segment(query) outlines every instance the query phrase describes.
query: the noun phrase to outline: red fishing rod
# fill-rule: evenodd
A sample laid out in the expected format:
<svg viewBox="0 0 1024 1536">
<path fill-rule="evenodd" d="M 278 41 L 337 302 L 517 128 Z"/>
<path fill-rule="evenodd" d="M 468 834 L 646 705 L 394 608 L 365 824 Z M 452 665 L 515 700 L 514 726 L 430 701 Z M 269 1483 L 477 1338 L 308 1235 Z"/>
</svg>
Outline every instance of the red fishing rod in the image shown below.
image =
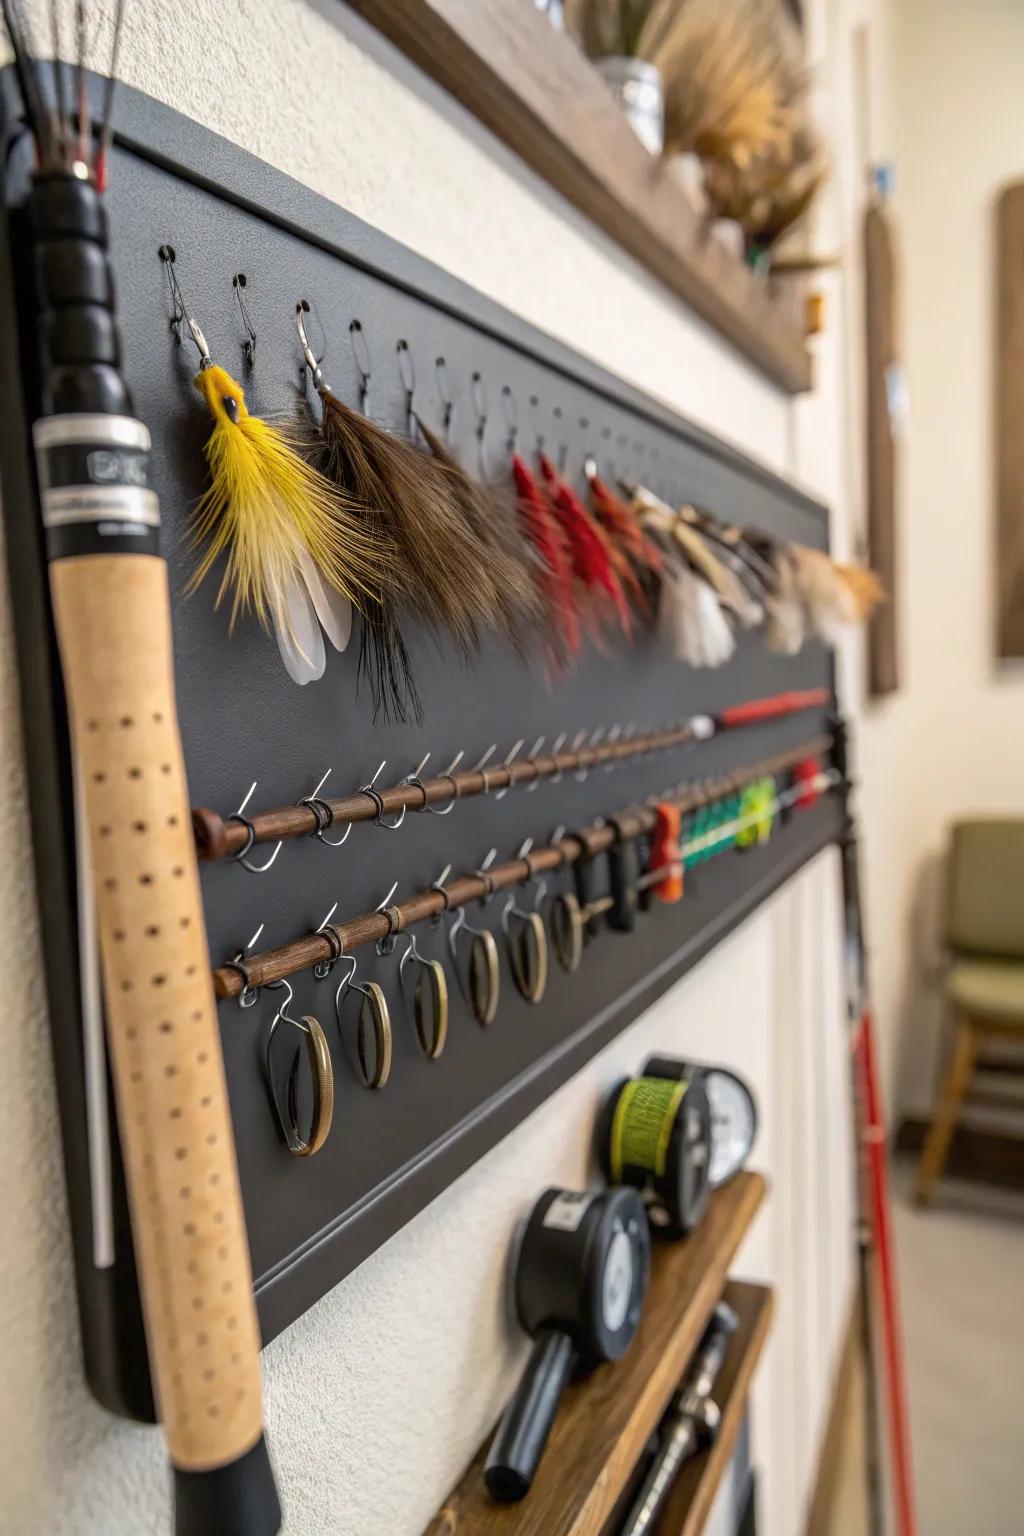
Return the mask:
<svg viewBox="0 0 1024 1536">
<path fill-rule="evenodd" d="M 831 706 L 834 702 L 832 692 L 823 686 L 810 689 L 788 691 L 727 707 L 712 717 L 718 729 L 727 729 L 770 721 L 815 708 Z"/>
<path fill-rule="evenodd" d="M 899 1536 L 917 1536 L 917 1527 L 903 1346 L 890 1208 L 886 1126 L 878 1065 L 873 1011 L 871 1006 L 862 910 L 857 829 L 849 805 L 848 726 L 838 715 L 833 723 L 833 758 L 844 785 L 844 823 L 841 844 L 848 1006 L 856 1135 L 859 1216 L 858 1237 L 866 1378 L 866 1457 L 872 1536 L 885 1536 L 880 1391 L 876 1359 L 880 1351 L 884 1370 L 889 1453 L 895 1523 Z"/>
<path fill-rule="evenodd" d="M 103 972 L 104 1014 L 151 1373 L 173 1471 L 177 1536 L 275 1536 L 281 1513 L 263 1434 L 258 1325 L 195 853 L 175 697 L 167 567 L 159 552 L 160 509 L 148 480 L 149 430 L 137 419 L 122 368 L 104 194 L 121 4 L 117 7 L 111 68 L 98 135 L 93 130 L 85 71 L 86 6 L 77 5 L 78 61 L 70 93 L 64 63 L 43 64 L 32 54 L 18 0 L 1 0 L 36 158 L 28 204 L 37 304 L 40 409 L 33 430 L 54 624 L 60 653 L 76 782 L 76 819 L 85 833 Z"/>
</svg>

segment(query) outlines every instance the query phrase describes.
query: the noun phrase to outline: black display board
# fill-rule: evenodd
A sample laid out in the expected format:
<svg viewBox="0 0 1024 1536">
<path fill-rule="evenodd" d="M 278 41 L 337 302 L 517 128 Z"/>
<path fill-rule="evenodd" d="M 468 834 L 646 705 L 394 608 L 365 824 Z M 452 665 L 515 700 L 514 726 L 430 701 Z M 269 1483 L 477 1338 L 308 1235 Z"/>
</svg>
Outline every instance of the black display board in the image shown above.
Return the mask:
<svg viewBox="0 0 1024 1536">
<path fill-rule="evenodd" d="M 293 413 L 305 398 L 293 318 L 297 299 L 313 301 L 326 334 L 325 372 L 337 394 L 359 400 L 348 324 L 359 319 L 373 365 L 367 411 L 402 431 L 407 409 L 396 346 L 405 340 L 417 372 L 416 410 L 440 425 L 445 389 L 454 400 L 450 440 L 467 468 L 499 474 L 507 463 L 511 416 L 518 414 L 520 448 L 530 454 L 539 434 L 576 480 L 589 453 L 604 473 L 646 482 L 662 494 L 821 548 L 827 544 L 827 513 L 808 496 L 313 193 L 164 106 L 126 88 L 120 95 L 108 198 L 127 378 L 153 438 L 152 482 L 160 495 L 172 585 L 178 698 L 193 803 L 232 812 L 255 778 L 254 809 L 297 801 L 331 768 L 327 793 L 343 795 L 363 784 L 386 757 L 385 784 L 411 772 L 429 748 L 436 773 L 463 747 L 470 765 L 495 741 L 500 758 L 517 739 L 632 723 L 642 730 L 749 698 L 832 682 L 829 653 L 814 643 L 792 660 L 769 655 L 756 635 L 717 673 L 688 670 L 655 637 L 586 652 L 580 667 L 554 687 L 497 645 L 468 667 L 415 631 L 408 636 L 424 706 L 423 726 L 374 723 L 369 697 L 357 691 L 356 647 L 330 658 L 324 680 L 304 690 L 288 681 L 273 642 L 249 621 L 229 634 L 227 610 L 213 611 L 214 582 L 187 599 L 189 513 L 204 485 L 208 414 L 191 384 L 196 354 L 175 340 L 159 246 L 173 244 L 181 286 L 217 360 L 242 380 L 254 413 Z M 608 934 L 588 948 L 582 970 L 569 978 L 556 967 L 540 1008 L 518 998 L 503 958 L 502 1001 L 495 1024 L 482 1031 L 454 992 L 448 1048 L 439 1062 L 423 1059 L 397 989 L 397 960 L 359 951 L 359 974 L 385 986 L 396 1031 L 392 1082 L 376 1095 L 359 1086 L 352 1065 L 354 1008 L 340 1037 L 334 1023 L 334 982 L 295 977 L 295 1011 L 316 1013 L 331 1037 L 338 1091 L 334 1129 L 322 1154 L 303 1162 L 287 1153 L 269 1110 L 261 1054 L 276 998 L 267 992 L 250 1012 L 222 1003 L 222 1035 L 264 1337 L 288 1325 L 527 1115 L 839 830 L 839 807 L 828 799 L 782 826 L 768 847 L 722 858 L 693 873 L 682 905 L 652 911 L 630 939 Z M 116 1263 L 96 1270 L 86 1141 L 68 765 L 26 428 L 32 414 L 31 296 L 16 212 L 2 250 L 3 495 L 25 700 L 35 846 L 88 1369 L 95 1391 L 109 1404 L 144 1416 L 148 1408 L 124 1206 L 114 1157 Z M 471 870 L 492 846 L 508 858 L 527 834 L 540 839 L 637 801 L 668 783 L 718 772 L 795 745 L 822 730 L 825 712 L 788 719 L 616 769 L 460 803 L 451 816 L 409 815 L 397 834 L 360 824 L 339 851 L 304 838 L 287 844 L 265 877 L 227 862 L 202 868 L 212 962 L 225 961 L 263 924 L 262 949 L 314 929 L 336 901 L 340 920 L 376 906 L 396 879 L 400 898 L 431 883 L 445 863 Z M 246 373 L 231 278 L 241 271 L 258 337 L 254 369 Z M 11 211 L 24 200 L 30 160 L 23 140 L 8 157 L 4 200 Z M 421 931 L 423 952 L 446 959 L 440 935 Z M 10 75 L 3 76 L 7 139 L 12 138 Z"/>
</svg>

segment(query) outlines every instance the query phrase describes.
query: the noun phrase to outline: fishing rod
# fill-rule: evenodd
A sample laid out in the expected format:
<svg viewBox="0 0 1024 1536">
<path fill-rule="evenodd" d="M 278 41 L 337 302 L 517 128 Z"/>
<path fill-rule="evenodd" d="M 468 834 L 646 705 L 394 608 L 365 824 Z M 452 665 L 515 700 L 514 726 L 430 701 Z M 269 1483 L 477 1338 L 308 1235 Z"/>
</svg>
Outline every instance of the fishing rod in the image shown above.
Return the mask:
<svg viewBox="0 0 1024 1536">
<path fill-rule="evenodd" d="M 618 1536 L 645 1536 L 652 1531 L 674 1483 L 686 1462 L 710 1447 L 717 1438 L 721 1415 L 712 1395 L 726 1355 L 730 1338 L 738 1326 L 737 1314 L 726 1303 L 720 1302 L 713 1313 L 660 1433 L 660 1442 L 653 1461 Z"/>
<path fill-rule="evenodd" d="M 28 202 L 37 303 L 40 406 L 33 432 L 53 613 L 67 703 L 79 820 L 84 826 L 101 957 L 106 1027 L 151 1371 L 172 1467 L 177 1536 L 275 1536 L 282 1519 L 262 1426 L 259 1334 L 176 709 L 167 568 L 159 550 L 160 510 L 147 478 L 150 432 L 135 416 L 121 361 L 105 203 L 116 67 L 125 0 L 117 5 L 101 119 L 93 125 L 85 74 L 86 5 L 76 6 L 77 58 L 70 92 L 64 63 L 43 63 L 32 48 L 19 0 L 1 0 L 36 162 Z"/>
<path fill-rule="evenodd" d="M 900 1536 L 917 1536 L 907 1398 L 888 1191 L 887 1140 L 878 1069 L 873 1008 L 871 1002 L 862 908 L 857 825 L 850 806 L 849 731 L 846 721 L 837 715 L 833 723 L 833 761 L 842 785 L 844 820 L 840 841 L 846 956 L 848 1022 L 851 1031 L 852 1085 L 857 1144 L 858 1248 L 866 1387 L 865 1397 L 867 1479 L 872 1536 L 884 1536 L 886 1529 L 883 1488 L 881 1393 L 876 1360 L 876 1337 L 880 1336 L 885 1369 L 886 1402 L 896 1528 Z M 876 1278 L 882 1316 L 875 1315 Z"/>
</svg>

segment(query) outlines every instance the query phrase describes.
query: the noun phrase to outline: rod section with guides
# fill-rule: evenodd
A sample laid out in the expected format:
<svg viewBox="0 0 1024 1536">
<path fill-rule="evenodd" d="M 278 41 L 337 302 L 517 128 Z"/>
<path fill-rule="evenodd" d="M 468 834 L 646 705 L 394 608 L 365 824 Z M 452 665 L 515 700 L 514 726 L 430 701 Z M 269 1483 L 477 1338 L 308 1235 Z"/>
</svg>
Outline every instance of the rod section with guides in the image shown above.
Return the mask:
<svg viewBox="0 0 1024 1536">
<path fill-rule="evenodd" d="M 215 968 L 213 978 L 217 999 L 240 997 L 247 985 L 255 990 L 338 957 L 338 947 L 346 954 L 357 947 L 383 939 L 441 913 L 451 911 L 554 870 L 608 850 L 617 839 L 638 837 L 654 829 L 657 815 L 651 806 L 634 806 L 613 814 L 615 818 L 563 836 L 558 841 L 480 873 L 463 874 L 440 889 L 430 888 L 387 910 L 364 913 L 345 923 L 332 925 L 335 943 L 323 932 L 311 932 L 281 947 L 245 958 L 244 970 L 234 963 Z M 827 753 L 832 747 L 832 735 L 824 733 L 785 751 L 712 780 L 706 780 L 661 798 L 686 814 L 732 793 L 759 778 L 787 771 L 806 759 Z"/>
</svg>

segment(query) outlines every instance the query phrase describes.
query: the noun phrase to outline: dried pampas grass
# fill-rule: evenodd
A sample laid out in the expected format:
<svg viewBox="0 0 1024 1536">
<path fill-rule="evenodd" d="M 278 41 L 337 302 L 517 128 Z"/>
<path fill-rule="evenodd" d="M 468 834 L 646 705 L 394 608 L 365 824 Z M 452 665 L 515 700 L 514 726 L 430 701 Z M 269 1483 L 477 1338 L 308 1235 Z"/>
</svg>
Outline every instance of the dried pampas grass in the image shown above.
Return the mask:
<svg viewBox="0 0 1024 1536">
<path fill-rule="evenodd" d="M 751 242 L 768 246 L 806 212 L 827 174 L 827 159 L 811 120 L 807 99 L 807 78 L 801 36 L 783 0 L 621 0 L 565 0 L 568 25 L 591 58 L 633 54 L 655 65 L 661 73 L 665 99 L 665 154 L 696 153 L 705 164 L 708 198 L 715 214 L 738 221 Z"/>
<path fill-rule="evenodd" d="M 772 154 L 755 158 L 743 167 L 728 159 L 721 158 L 705 162 L 705 188 L 710 202 L 719 216 L 735 220 L 740 224 L 749 241 L 763 247 L 771 246 L 807 213 L 827 177 L 829 164 L 824 145 L 804 126 L 793 135 L 788 156 L 784 161 Z"/>
<path fill-rule="evenodd" d="M 656 65 L 663 75 L 666 106 L 665 144 L 667 153 L 694 151 L 705 158 L 725 158 L 742 167 L 757 157 L 772 154 L 784 159 L 801 120 L 805 81 L 799 34 L 780 0 L 734 0 L 726 6 L 719 0 L 655 0 L 639 45 L 643 57 Z"/>
</svg>

